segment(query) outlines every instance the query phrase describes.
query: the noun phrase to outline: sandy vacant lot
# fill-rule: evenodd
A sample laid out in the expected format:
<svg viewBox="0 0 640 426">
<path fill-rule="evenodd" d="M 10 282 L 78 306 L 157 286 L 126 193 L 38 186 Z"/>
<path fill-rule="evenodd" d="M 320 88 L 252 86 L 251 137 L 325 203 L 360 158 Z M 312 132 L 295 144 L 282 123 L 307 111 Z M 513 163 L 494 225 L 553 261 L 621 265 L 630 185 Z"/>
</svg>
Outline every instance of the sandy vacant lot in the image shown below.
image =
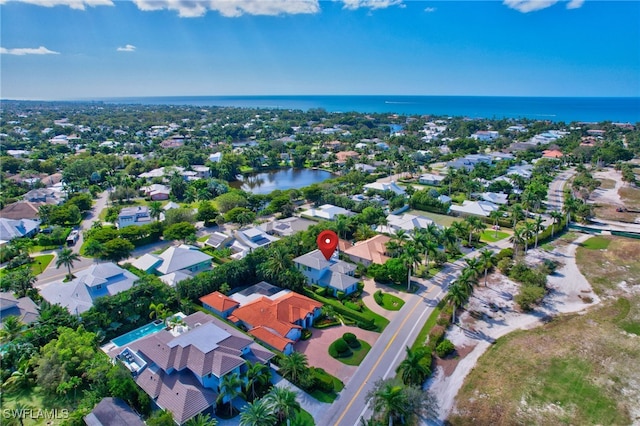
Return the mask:
<svg viewBox="0 0 640 426">
<path fill-rule="evenodd" d="M 479 284 L 460 318 L 459 325 L 450 327 L 446 337 L 456 345 L 458 357 L 454 359 L 439 361 L 434 376 L 426 385 L 438 398 L 440 406 L 440 420 L 446 419 L 454 406 L 455 398 L 466 377 L 475 365 L 478 359 L 497 338 L 517 329 L 528 329 L 541 324 L 557 313 L 577 312 L 599 303 L 599 299 L 592 291 L 591 287 L 575 264 L 574 256 L 578 244 L 588 239 L 589 235 L 581 235 L 575 241 L 549 252 L 541 250 L 530 250 L 527 255 L 527 263 L 534 264 L 546 257 L 559 262 L 561 266 L 548 279 L 548 287 L 552 290 L 545 299 L 544 304 L 531 313 L 518 312 L 512 297 L 517 293 L 518 285 L 499 273 L 491 274 L 487 288 Z"/>
</svg>

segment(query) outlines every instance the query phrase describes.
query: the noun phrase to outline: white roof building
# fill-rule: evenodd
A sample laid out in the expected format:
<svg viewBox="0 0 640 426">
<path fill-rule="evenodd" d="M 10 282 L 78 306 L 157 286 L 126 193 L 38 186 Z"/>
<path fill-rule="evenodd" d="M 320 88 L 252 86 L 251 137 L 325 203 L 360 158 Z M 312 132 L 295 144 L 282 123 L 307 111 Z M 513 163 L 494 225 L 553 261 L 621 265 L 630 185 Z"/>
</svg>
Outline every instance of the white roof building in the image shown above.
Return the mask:
<svg viewBox="0 0 640 426">
<path fill-rule="evenodd" d="M 131 288 L 139 280 L 137 276 L 113 263 L 109 262 L 94 265 L 84 270 L 75 273 L 76 278 L 69 282 L 56 281 L 41 288 L 40 293 L 44 299 L 53 304 L 59 304 L 67 308 L 70 313 L 77 315 L 90 309 L 96 299 L 100 297 L 111 296 Z"/>
<path fill-rule="evenodd" d="M 495 210 L 499 210 L 499 206 L 491 202 L 485 201 L 474 201 L 464 200 L 463 204 L 462 206 L 454 205 L 450 206 L 450 211 L 457 213 L 461 215 L 470 215 L 488 217 L 491 212 Z"/>
<path fill-rule="evenodd" d="M 391 191 L 398 195 L 404 195 L 407 193 L 404 189 L 397 185 L 395 181 L 390 182 L 375 182 L 367 184 L 366 183 L 363 187 L 366 189 L 381 191 Z"/>
<path fill-rule="evenodd" d="M 412 232 L 416 229 L 426 228 L 430 225 L 435 224 L 434 221 L 424 216 L 416 215 L 406 213 L 401 215 L 397 215 L 391 214 L 387 216 L 387 225 L 379 225 L 376 229 L 377 232 L 394 234 L 399 230 L 403 230 L 407 232 Z"/>
<path fill-rule="evenodd" d="M 496 204 L 502 205 L 506 205 L 508 202 L 508 194 L 502 193 L 486 192 L 482 192 L 481 196 L 484 201 L 487 201 Z"/>
<path fill-rule="evenodd" d="M 314 217 L 327 220 L 334 220 L 337 215 L 353 216 L 353 212 L 351 211 L 340 207 L 329 204 L 325 204 L 317 208 L 313 208 L 303 211 L 300 215 L 305 216 Z"/>
</svg>

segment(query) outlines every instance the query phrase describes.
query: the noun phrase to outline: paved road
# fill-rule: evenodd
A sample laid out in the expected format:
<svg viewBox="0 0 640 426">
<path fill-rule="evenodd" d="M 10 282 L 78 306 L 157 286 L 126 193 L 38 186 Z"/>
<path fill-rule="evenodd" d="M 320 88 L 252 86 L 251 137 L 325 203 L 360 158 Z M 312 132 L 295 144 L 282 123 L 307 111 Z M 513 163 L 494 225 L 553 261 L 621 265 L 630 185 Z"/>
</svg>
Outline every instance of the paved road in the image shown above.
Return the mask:
<svg viewBox="0 0 640 426">
<path fill-rule="evenodd" d="M 378 339 L 366 357 L 331 407 L 320 417 L 316 417 L 316 424 L 323 425 L 348 426 L 359 425 L 362 417 L 366 418 L 370 417 L 369 407 L 366 401 L 366 396 L 378 379 L 383 379 L 394 376 L 396 368 L 405 357 L 405 347 L 412 345 L 437 304 L 445 294 L 450 283 L 457 278 L 462 268 L 466 265 L 465 258 L 479 256 L 479 251 L 472 251 L 463 258 L 447 266 L 431 279 L 427 280 L 413 279 L 421 284 L 418 292 L 408 299 L 398 315 L 390 323 Z M 509 240 L 503 240 L 495 244 L 486 247 L 495 251 L 511 246 Z"/>
<path fill-rule="evenodd" d="M 567 181 L 576 173 L 575 169 L 569 169 L 562 172 L 556 176 L 554 180 L 550 183 L 548 192 L 546 205 L 548 211 L 562 211 L 563 206 L 564 202 L 564 187 Z"/>
<path fill-rule="evenodd" d="M 79 239 L 72 248 L 73 252 L 78 254 L 83 242 L 83 230 L 90 229 L 94 221 L 98 218 L 101 211 L 106 207 L 108 196 L 108 192 L 104 190 L 95 201 L 91 211 L 87 212 L 85 219 L 81 222 L 79 232 Z M 55 257 L 43 273 L 38 275 L 38 281 L 35 286 L 40 287 L 55 280 L 63 279 L 68 272 L 66 268 L 61 266 L 58 270 L 55 264 Z M 79 261 L 75 262 L 71 272 L 76 272 L 91 266 L 94 261 L 93 259 L 81 257 Z M 52 253 L 57 256 L 57 251 L 46 251 Z"/>
</svg>

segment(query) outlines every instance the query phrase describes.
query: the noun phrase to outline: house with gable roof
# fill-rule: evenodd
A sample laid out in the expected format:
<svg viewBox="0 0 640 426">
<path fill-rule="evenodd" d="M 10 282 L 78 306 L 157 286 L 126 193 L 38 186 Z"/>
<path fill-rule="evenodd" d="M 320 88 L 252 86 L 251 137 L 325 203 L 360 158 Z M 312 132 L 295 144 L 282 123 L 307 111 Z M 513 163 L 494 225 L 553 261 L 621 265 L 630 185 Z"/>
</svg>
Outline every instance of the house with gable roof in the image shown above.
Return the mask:
<svg viewBox="0 0 640 426">
<path fill-rule="evenodd" d="M 30 297 L 15 298 L 11 292 L 0 292 L 0 329 L 2 326 L 2 322 L 8 317 L 13 316 L 17 316 L 23 324 L 29 324 L 35 321 L 38 317 L 38 307 Z"/>
<path fill-rule="evenodd" d="M 183 244 L 179 246 L 171 246 L 159 255 L 148 253 L 135 260 L 131 265 L 144 272 L 159 275 L 162 281 L 173 287 L 179 282 L 212 267 L 212 257 L 202 252 L 195 247 Z"/>
<path fill-rule="evenodd" d="M 343 253 L 349 257 L 354 263 L 361 263 L 368 267 L 371 263 L 384 264 L 388 259 L 386 245 L 391 239 L 391 238 L 385 235 L 379 234 L 373 237 L 363 241 L 358 242 L 354 245 L 350 245 L 342 251 Z"/>
<path fill-rule="evenodd" d="M 465 216 L 475 216 L 488 217 L 492 211 L 499 210 L 499 206 L 491 202 L 482 200 L 478 201 L 474 201 L 464 200 L 462 206 L 456 205 L 452 205 L 449 210 L 454 214 Z"/>
<path fill-rule="evenodd" d="M 327 261 L 321 251 L 317 249 L 294 259 L 292 259 L 297 269 L 303 273 L 307 279 L 308 284 L 327 288 L 335 297 L 340 291 L 347 295 L 356 291 L 359 280 L 353 276 L 356 268 L 355 265 L 339 260 L 336 254 Z"/>
<path fill-rule="evenodd" d="M 135 381 L 151 398 L 157 407 L 170 411 L 175 422 L 181 425 L 200 413 L 213 413 L 220 391 L 220 384 L 225 376 L 234 374 L 243 375 L 247 370 L 247 360 L 268 365 L 274 354 L 231 326 L 216 318 L 203 312 L 197 312 L 181 319 L 185 323 L 170 330 L 162 330 L 137 340 L 125 346 L 115 348 L 108 352 L 110 357 L 119 361 L 132 372 Z M 229 402 L 226 396 L 222 402 Z"/>
<path fill-rule="evenodd" d="M 45 300 L 52 304 L 59 304 L 67 308 L 70 313 L 77 315 L 90 309 L 93 305 L 95 300 L 101 297 L 112 296 L 133 287 L 139 278 L 132 273 L 110 262 L 93 265 L 86 269 L 75 273 L 76 278 L 69 282 L 55 281 L 41 288 L 40 293 Z"/>
</svg>

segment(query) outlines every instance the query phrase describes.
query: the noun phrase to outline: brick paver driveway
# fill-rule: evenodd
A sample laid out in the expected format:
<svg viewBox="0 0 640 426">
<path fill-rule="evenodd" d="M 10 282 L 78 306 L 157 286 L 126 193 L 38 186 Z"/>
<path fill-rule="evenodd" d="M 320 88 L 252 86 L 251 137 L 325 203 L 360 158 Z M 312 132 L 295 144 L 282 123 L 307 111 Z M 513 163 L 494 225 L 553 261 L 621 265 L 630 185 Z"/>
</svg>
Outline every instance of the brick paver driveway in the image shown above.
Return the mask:
<svg viewBox="0 0 640 426">
<path fill-rule="evenodd" d="M 313 328 L 312 331 L 312 336 L 309 340 L 296 342 L 295 351 L 306 354 L 310 366 L 322 368 L 330 374 L 338 378 L 346 385 L 358 367 L 344 364 L 330 356 L 328 352 L 328 346 L 348 331 L 356 335 L 358 339 L 363 340 L 373 346 L 380 334 L 376 332 L 364 330 L 354 326 L 341 325 L 322 330 Z"/>
</svg>

